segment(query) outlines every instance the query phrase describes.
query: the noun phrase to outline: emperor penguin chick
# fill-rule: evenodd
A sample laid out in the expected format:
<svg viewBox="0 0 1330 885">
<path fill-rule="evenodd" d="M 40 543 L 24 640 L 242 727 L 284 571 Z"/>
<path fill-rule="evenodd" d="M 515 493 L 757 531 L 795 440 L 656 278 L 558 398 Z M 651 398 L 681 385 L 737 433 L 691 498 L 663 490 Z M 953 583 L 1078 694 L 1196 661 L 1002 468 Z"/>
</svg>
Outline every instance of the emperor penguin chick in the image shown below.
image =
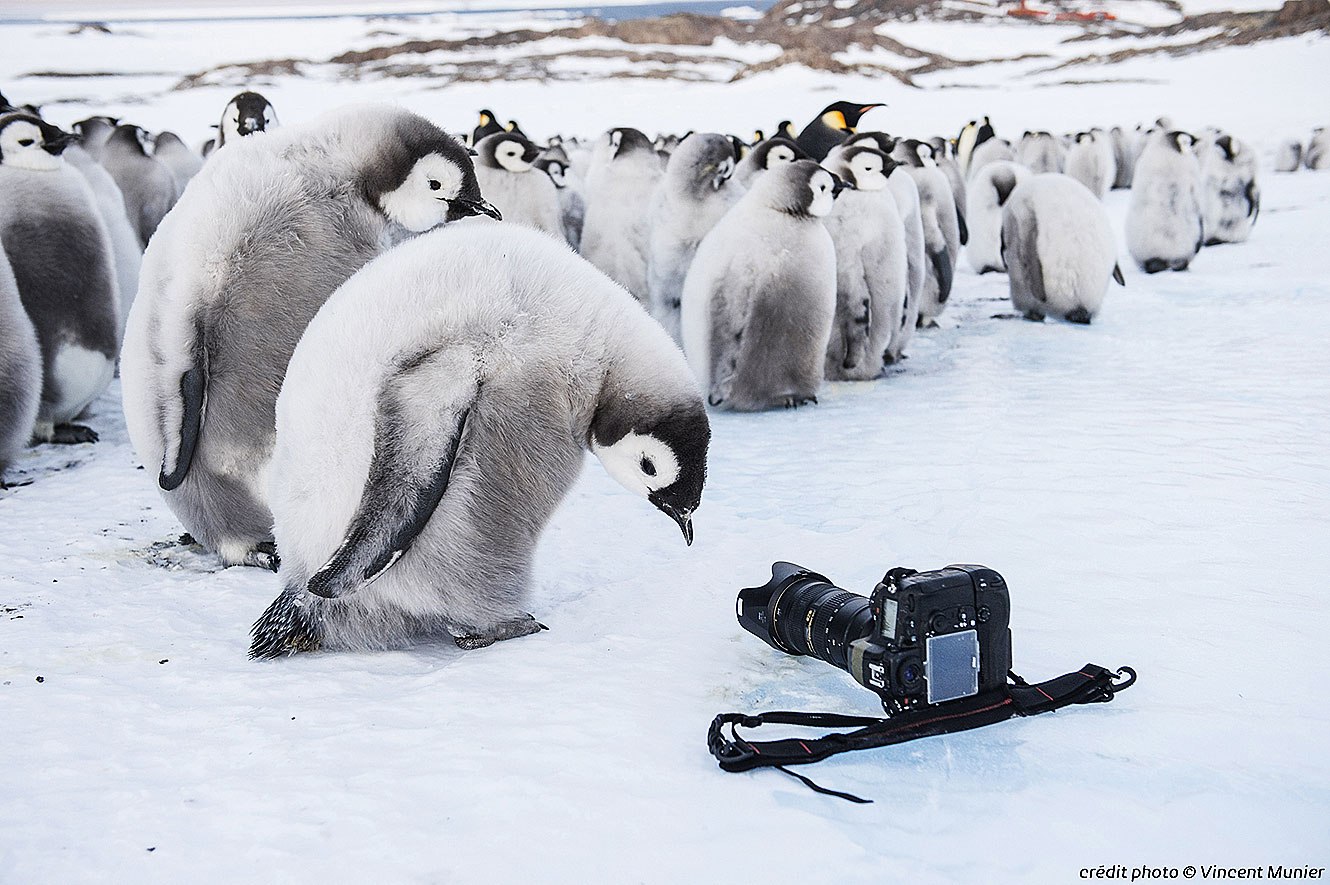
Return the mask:
<svg viewBox="0 0 1330 885">
<path fill-rule="evenodd" d="M 0 478 L 18 453 L 31 439 L 42 390 L 41 356 L 35 330 L 20 300 L 17 284 L 4 252 L 0 247 Z"/>
<path fill-rule="evenodd" d="M 1207 151 L 1202 163 L 1205 189 L 1203 208 L 1205 245 L 1242 242 L 1248 238 L 1259 213 L 1260 191 L 1257 179 L 1258 161 L 1252 149 L 1242 142 L 1227 134 L 1221 134 Z"/>
<path fill-rule="evenodd" d="M 936 325 L 936 319 L 943 311 L 951 292 L 956 264 L 959 259 L 963 228 L 961 219 L 956 212 L 954 195 L 946 176 L 937 167 L 932 158 L 933 148 L 928 144 L 911 139 L 898 142 L 896 153 L 918 188 L 921 214 L 928 260 L 925 286 L 917 307 L 917 324 L 922 327 Z"/>
<path fill-rule="evenodd" d="M 740 411 L 795 407 L 815 399 L 824 375 L 824 362 L 836 306 L 835 248 L 821 220 L 832 210 L 837 182 L 833 175 L 809 159 L 774 167 L 754 180 L 753 186 L 701 242 L 685 281 L 682 300 L 682 337 L 688 360 L 713 406 Z"/>
<path fill-rule="evenodd" d="M 677 522 L 688 543 L 704 485 L 710 429 L 700 392 L 679 350 L 630 294 L 558 243 L 529 229 L 506 225 L 459 226 L 424 235 L 368 264 L 340 288 L 314 318 L 293 354 L 277 405 L 277 437 L 269 483 L 284 591 L 254 626 L 251 656 L 272 657 L 318 648 L 386 648 L 450 634 L 462 648 L 475 648 L 542 629 L 525 610 L 536 546 L 544 527 L 579 473 L 588 448 L 614 478 Z"/>
<path fill-rule="evenodd" d="M 137 293 L 143 248 L 137 229 L 129 220 L 122 193 L 108 171 L 78 144 L 71 144 L 62 152 L 66 162 L 82 174 L 92 191 L 98 210 L 107 229 L 112 248 L 114 266 L 119 289 L 118 334 L 121 339 L 131 305 Z"/>
<path fill-rule="evenodd" d="M 1089 324 L 1102 303 L 1110 278 L 1125 284 L 1118 264 L 1116 240 L 1106 211 L 1099 199 L 1082 184 L 1067 175 L 1052 173 L 1033 175 L 1015 188 L 1004 209 L 1002 228 L 1003 256 L 1008 269 L 1010 296 L 1015 308 L 1034 321 L 1051 315 L 1075 323 Z"/>
<path fill-rule="evenodd" d="M 887 186 L 887 174 L 895 164 L 888 156 L 870 147 L 857 145 L 840 150 L 825 162 L 825 167 L 854 186 L 839 195 L 824 222 L 835 246 L 837 277 L 836 313 L 826 353 L 825 374 L 829 380 L 871 380 L 882 373 L 886 351 L 894 331 L 906 322 L 905 303 L 908 292 L 908 272 L 905 231 L 897 205 Z"/>
<path fill-rule="evenodd" d="M 974 178 L 988 163 L 1005 161 L 1016 162 L 1015 154 L 1009 142 L 1000 138 L 990 138 L 976 146 L 971 156 L 971 160 L 967 170 L 967 178 Z"/>
<path fill-rule="evenodd" d="M 1104 133 L 1093 131 L 1078 133 L 1066 154 L 1065 169 L 1066 174 L 1081 182 L 1101 200 L 1111 188 L 1116 176 L 1116 163 L 1112 144 Z"/>
<path fill-rule="evenodd" d="M 969 262 L 976 272 L 982 274 L 992 271 L 1002 272 L 1007 270 L 1001 254 L 1001 238 L 1003 207 L 1017 185 L 1032 174 L 1028 168 L 1011 161 L 999 161 L 986 164 L 971 180 L 968 191 L 967 219 L 969 223 L 970 239 L 966 249 Z"/>
<path fill-rule="evenodd" d="M 96 442 L 97 434 L 88 427 L 71 423 L 111 382 L 119 339 L 119 296 L 110 238 L 86 179 L 62 158 L 71 136 L 31 114 L 0 114 L 0 237 L 25 310 L 37 332 L 43 374 L 41 400 L 32 435 L 40 441 L 65 443 Z"/>
<path fill-rule="evenodd" d="M 647 268 L 648 206 L 663 169 L 661 161 L 650 140 L 641 131 L 631 128 L 618 128 L 606 132 L 596 143 L 586 177 L 586 208 L 581 241 L 581 255 L 644 302 L 648 299 Z"/>
<path fill-rule="evenodd" d="M 154 471 L 168 505 L 194 537 L 229 564 L 274 565 L 265 477 L 274 439 L 274 406 L 290 356 L 311 318 L 332 292 L 362 265 L 402 239 L 435 226 L 477 214 L 498 215 L 481 197 L 467 149 L 428 121 L 393 106 L 344 107 L 313 122 L 227 143 L 211 157 L 162 225 L 145 254 L 140 292 L 129 318 L 121 360 L 125 416 L 131 440 L 142 462 Z"/>
<path fill-rule="evenodd" d="M 582 192 L 581 182 L 572 174 L 570 161 L 550 156 L 542 156 L 537 159 L 534 165 L 548 176 L 555 187 L 560 207 L 560 222 L 563 235 L 568 244 L 576 250 L 580 248 L 581 238 L 585 215 L 585 202 Z"/>
<path fill-rule="evenodd" d="M 1309 142 L 1303 154 L 1303 165 L 1310 170 L 1319 170 L 1330 167 L 1330 131 L 1323 127 L 1316 127 L 1312 132 Z"/>
<path fill-rule="evenodd" d="M 1171 269 L 1175 271 L 1185 271 L 1203 244 L 1202 187 L 1200 166 L 1193 152 L 1194 137 L 1181 131 L 1157 131 L 1150 135 L 1135 165 L 1130 203 L 1126 220 L 1126 235 L 1128 251 L 1140 267 L 1148 273 Z"/>
<path fill-rule="evenodd" d="M 775 165 L 794 162 L 799 159 L 807 159 L 808 155 L 793 141 L 783 136 L 775 135 L 758 143 L 739 161 L 734 176 L 736 182 L 746 188 L 751 187 L 753 178 Z"/>
<path fill-rule="evenodd" d="M 170 169 L 164 164 L 147 153 L 147 133 L 139 127 L 124 124 L 117 126 L 103 147 L 101 162 L 115 180 L 124 198 L 128 217 L 138 233 L 142 245 L 146 246 L 162 219 L 174 205 L 178 197 L 176 182 Z"/>
<path fill-rule="evenodd" d="M 153 140 L 153 157 L 167 166 L 175 181 L 177 193 L 181 193 L 189 182 L 202 168 L 203 158 L 186 145 L 175 132 L 166 131 L 156 134 Z"/>
<path fill-rule="evenodd" d="M 561 239 L 565 239 L 559 197 L 555 183 L 533 164 L 540 152 L 539 148 L 523 135 L 510 132 L 501 132 L 483 137 L 475 146 L 475 164 L 477 181 L 487 201 L 501 213 L 505 221 L 547 232 Z"/>
<path fill-rule="evenodd" d="M 270 101 L 259 92 L 245 91 L 234 96 L 224 108 L 218 127 L 215 143 L 215 149 L 219 149 L 226 144 L 256 133 L 276 129 L 279 125 L 275 111 Z"/>
<path fill-rule="evenodd" d="M 650 311 L 674 340 L 680 341 L 680 304 L 684 280 L 701 240 L 742 196 L 744 188 L 731 180 L 736 164 L 729 138 L 718 134 L 693 133 L 684 138 L 669 159 L 665 173 L 657 186 L 651 202 L 647 274 Z"/>
</svg>

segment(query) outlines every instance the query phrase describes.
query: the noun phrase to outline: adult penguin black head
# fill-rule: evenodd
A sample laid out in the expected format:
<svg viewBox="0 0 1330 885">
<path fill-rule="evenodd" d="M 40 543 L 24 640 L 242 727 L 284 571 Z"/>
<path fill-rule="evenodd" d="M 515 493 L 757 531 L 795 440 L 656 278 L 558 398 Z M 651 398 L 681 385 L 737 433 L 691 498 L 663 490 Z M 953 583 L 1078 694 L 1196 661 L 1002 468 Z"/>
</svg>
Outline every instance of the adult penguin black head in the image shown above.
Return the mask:
<svg viewBox="0 0 1330 885">
<path fill-rule="evenodd" d="M 786 138 L 792 142 L 797 141 L 798 134 L 796 133 L 790 120 L 783 120 L 777 125 L 774 136 L 780 136 Z"/>
<path fill-rule="evenodd" d="M 482 109 L 479 113 L 479 121 L 472 133 L 471 144 L 475 145 L 482 139 L 488 136 L 505 130 L 490 109 Z"/>
<path fill-rule="evenodd" d="M 482 215 L 501 220 L 500 212 L 482 198 L 470 154 L 466 147 L 437 127 L 422 118 L 407 115 L 394 122 L 394 137 L 386 139 L 383 153 L 362 172 L 360 184 L 364 198 L 393 221 L 412 231 L 422 231 L 469 216 Z"/>
<path fill-rule="evenodd" d="M 826 107 L 814 120 L 809 123 L 799 135 L 797 141 L 801 148 L 813 158 L 820 161 L 832 148 L 846 140 L 855 130 L 863 114 L 876 107 L 884 106 L 880 103 L 858 103 L 839 101 Z"/>
<path fill-rule="evenodd" d="M 990 139 L 995 137 L 995 131 L 988 116 L 984 116 L 982 125 L 979 126 L 975 145 L 976 146 Z"/>
<path fill-rule="evenodd" d="M 255 92 L 247 91 L 238 94 L 230 100 L 224 110 L 218 127 L 217 148 L 222 146 L 228 141 L 279 126 L 276 115 L 270 102 L 262 95 Z"/>
</svg>

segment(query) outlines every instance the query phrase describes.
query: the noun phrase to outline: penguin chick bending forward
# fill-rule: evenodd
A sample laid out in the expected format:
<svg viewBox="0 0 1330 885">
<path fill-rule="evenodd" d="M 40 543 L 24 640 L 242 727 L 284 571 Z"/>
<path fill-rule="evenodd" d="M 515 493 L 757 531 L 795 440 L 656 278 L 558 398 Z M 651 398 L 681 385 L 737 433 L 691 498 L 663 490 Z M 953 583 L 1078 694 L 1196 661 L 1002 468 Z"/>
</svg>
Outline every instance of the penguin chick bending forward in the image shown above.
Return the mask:
<svg viewBox="0 0 1330 885">
<path fill-rule="evenodd" d="M 396 242 L 435 226 L 476 214 L 498 215 L 482 198 L 466 148 L 429 122 L 400 108 L 370 105 L 339 109 L 311 123 L 235 140 L 210 159 L 163 222 L 145 254 L 140 291 L 129 317 L 121 360 L 125 419 L 136 453 L 157 476 L 166 501 L 190 533 L 227 563 L 274 568 L 272 526 L 264 478 L 274 439 L 274 406 L 291 354 L 310 320 L 331 294 L 360 267 Z"/>
<path fill-rule="evenodd" d="M 524 610 L 536 544 L 552 513 L 572 485 L 590 448 L 613 477 L 675 520 L 691 544 L 691 515 L 701 500 L 710 430 L 700 392 L 679 350 L 629 293 L 546 235 L 507 224 L 460 226 L 427 234 L 369 263 L 339 289 L 312 321 L 291 360 L 277 405 L 277 440 L 269 481 L 284 591 L 253 627 L 252 657 L 275 657 L 318 648 L 378 649 L 449 634 L 465 649 L 542 630 Z"/>
<path fill-rule="evenodd" d="M 688 360 L 714 407 L 745 411 L 795 407 L 815 399 L 824 375 L 824 362 L 836 310 L 836 251 L 822 218 L 832 210 L 839 181 L 811 159 L 773 167 L 755 179 L 751 189 L 702 240 L 684 283 L 682 295 L 682 339 Z"/>
</svg>

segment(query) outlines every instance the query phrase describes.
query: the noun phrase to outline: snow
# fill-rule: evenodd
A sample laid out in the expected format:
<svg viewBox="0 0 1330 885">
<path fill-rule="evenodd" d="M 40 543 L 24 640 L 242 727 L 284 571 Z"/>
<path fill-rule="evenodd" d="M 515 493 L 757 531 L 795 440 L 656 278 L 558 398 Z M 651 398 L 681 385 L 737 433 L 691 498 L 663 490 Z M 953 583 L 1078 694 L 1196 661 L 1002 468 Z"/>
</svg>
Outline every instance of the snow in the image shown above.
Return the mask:
<svg viewBox="0 0 1330 885">
<path fill-rule="evenodd" d="M 618 486 L 592 458 L 541 542 L 531 609 L 551 631 L 471 653 L 440 643 L 380 654 L 317 654 L 263 664 L 246 660 L 248 626 L 279 592 L 275 576 L 172 544 L 182 530 L 127 444 L 116 383 L 88 417 L 100 444 L 30 449 L 5 479 L 32 483 L 0 493 L 0 882 L 133 881 L 732 881 L 1066 882 L 1101 864 L 1330 865 L 1330 715 L 1323 704 L 1330 490 L 1330 354 L 1323 342 L 1330 306 L 1330 174 L 1264 175 L 1262 213 L 1250 243 L 1204 249 L 1188 273 L 1146 276 L 1129 267 L 1092 327 L 991 318 L 1008 311 L 1005 277 L 961 271 L 941 328 L 917 334 L 905 363 L 879 382 L 828 385 L 816 407 L 757 415 L 714 414 L 710 477 L 690 549 L 669 520 Z M 782 773 L 723 774 L 705 750 L 705 729 L 716 712 L 791 709 L 877 714 L 876 697 L 825 663 L 781 656 L 736 625 L 736 590 L 764 581 L 774 559 L 791 559 L 866 593 L 888 567 L 978 562 L 998 569 L 1010 584 L 1016 672 L 1043 680 L 1090 662 L 1138 669 L 1140 682 L 1115 701 L 826 761 L 801 771 L 822 783 L 877 800 L 862 807 L 812 793 Z M 731 84 L 616 81 L 462 84 L 274 78 L 271 98 L 288 123 L 344 101 L 397 98 L 460 130 L 481 105 L 521 119 L 527 132 L 593 131 L 615 123 L 736 131 L 815 113 L 833 92 L 888 98 L 881 125 L 953 132 L 977 113 L 992 113 L 1000 131 L 1142 121 L 1171 112 L 1182 126 L 1215 122 L 1262 146 L 1330 118 L 1316 69 L 1327 61 L 1325 40 L 1298 39 L 1177 59 L 1139 59 L 1109 71 L 1131 82 L 1085 87 L 1007 81 L 1001 69 L 949 89 L 963 70 L 928 74 L 927 89 L 786 68 Z M 134 41 L 27 26 L 3 29 L 18 51 L 0 58 L 0 86 L 15 99 L 48 102 L 58 123 L 103 108 L 200 139 L 235 86 L 170 91 L 194 40 L 194 67 L 266 56 L 220 26 L 204 44 L 169 25 L 143 25 Z M 92 77 L 78 85 L 17 76 L 57 62 L 102 71 L 157 69 L 171 77 Z M 302 53 L 358 38 L 348 19 L 298 23 Z M 1106 203 L 1120 236 L 1127 195 L 1119 190 Z M 293 32 L 276 24 L 253 35 L 273 48 Z"/>
</svg>

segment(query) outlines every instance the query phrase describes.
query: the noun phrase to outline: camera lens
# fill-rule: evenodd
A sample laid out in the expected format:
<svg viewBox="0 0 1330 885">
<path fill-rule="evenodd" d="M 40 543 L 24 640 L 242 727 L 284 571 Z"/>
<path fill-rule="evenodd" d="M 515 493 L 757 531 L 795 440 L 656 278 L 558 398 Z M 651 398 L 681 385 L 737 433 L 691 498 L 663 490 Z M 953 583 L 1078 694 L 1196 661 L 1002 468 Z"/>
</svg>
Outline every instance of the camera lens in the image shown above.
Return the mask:
<svg viewBox="0 0 1330 885">
<path fill-rule="evenodd" d="M 790 583 L 773 601 L 771 620 L 773 629 L 782 643 L 797 653 L 811 655 L 842 669 L 848 669 L 848 652 L 850 642 L 868 635 L 872 630 L 873 620 L 868 599 L 836 587 L 818 577 Z"/>
</svg>

